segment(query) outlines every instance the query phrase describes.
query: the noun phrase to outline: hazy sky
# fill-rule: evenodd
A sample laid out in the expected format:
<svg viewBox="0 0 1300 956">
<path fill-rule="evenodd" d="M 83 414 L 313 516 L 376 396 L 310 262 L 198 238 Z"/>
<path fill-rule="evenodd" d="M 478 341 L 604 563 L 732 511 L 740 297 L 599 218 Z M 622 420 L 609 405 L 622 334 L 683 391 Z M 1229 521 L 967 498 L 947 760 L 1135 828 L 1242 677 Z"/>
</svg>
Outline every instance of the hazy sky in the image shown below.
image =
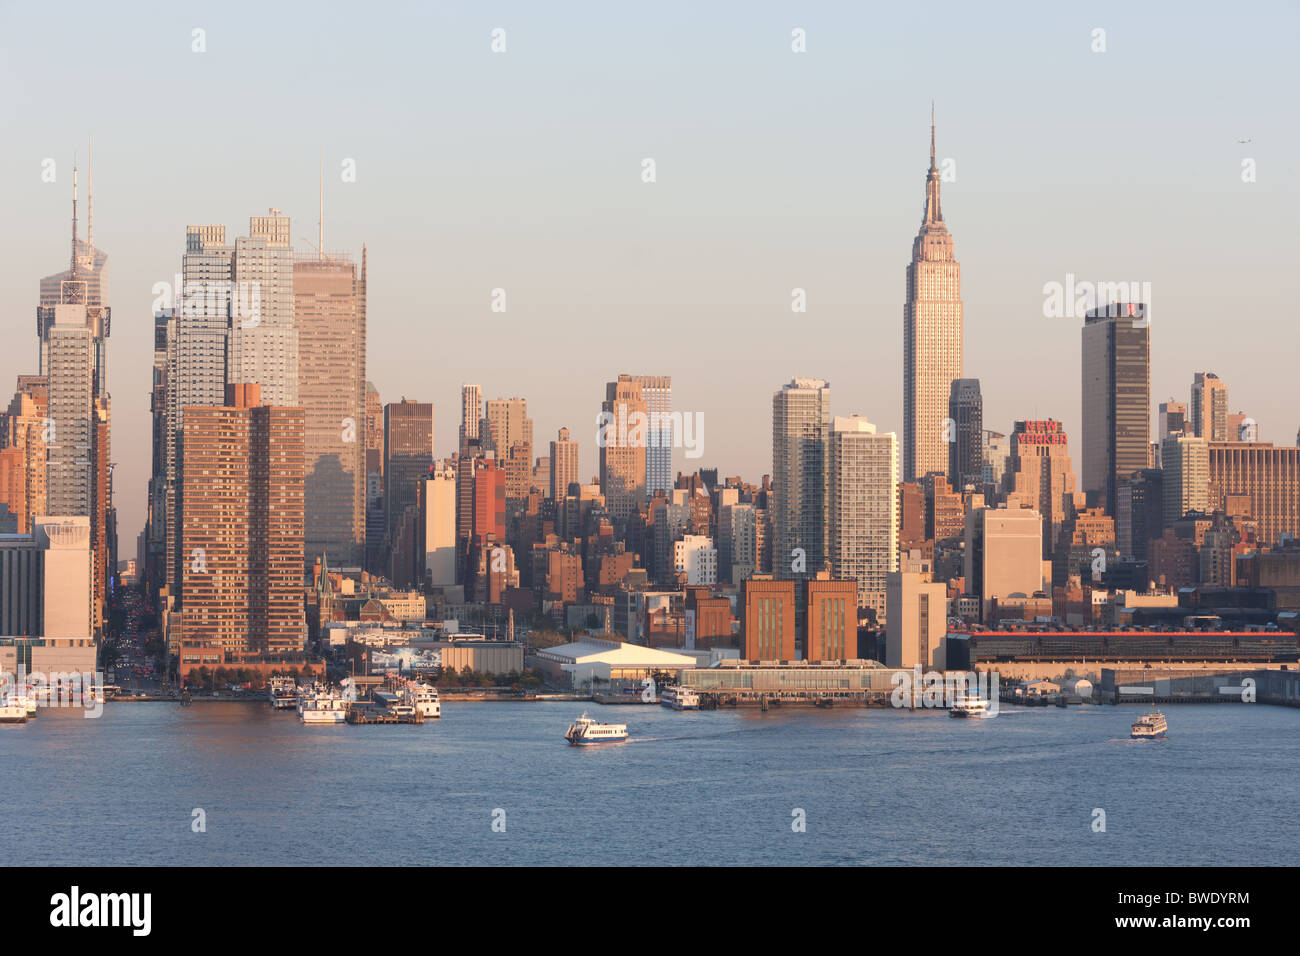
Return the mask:
<svg viewBox="0 0 1300 956">
<path fill-rule="evenodd" d="M 5 330 L 0 391 L 37 367 L 35 320 L 39 277 L 67 267 L 72 156 L 95 135 L 95 241 L 110 257 L 113 324 L 109 361 L 121 557 L 134 556 L 148 480 L 152 286 L 178 271 L 187 223 L 225 223 L 234 237 L 273 205 L 293 217 L 296 249 L 316 240 L 318 159 L 324 157 L 326 249 L 370 253 L 368 375 L 385 399 L 433 400 L 437 455 L 454 451 L 460 382 L 481 383 L 485 397 L 523 395 L 535 422 L 536 456 L 562 424 L 580 441 L 583 474 L 596 471 L 595 420 L 605 383 L 621 372 L 672 375 L 676 408 L 704 416 L 704 457 L 676 467 L 712 466 L 754 481 L 771 469 L 771 392 L 797 374 L 830 380 L 834 415 L 863 414 L 886 430 L 901 429 L 902 310 L 906 266 L 922 212 L 931 98 L 937 102 L 939 160 L 953 160 L 942 203 L 963 271 L 966 375 L 982 379 L 986 426 L 1009 432 L 1014 418 L 1062 418 L 1079 471 L 1080 320 L 1044 318 L 1044 283 L 1077 278 L 1152 284 L 1152 400 L 1186 399 L 1194 370 L 1215 370 L 1230 387 L 1230 406 L 1258 419 L 1261 439 L 1293 444 L 1300 420 L 1297 396 L 1297 56 L 1300 14 L 1295 3 L 1199 4 L 514 3 L 452 4 L 263 3 L 43 4 L 0 2 L 0 310 Z M 792 288 L 807 290 L 808 312 L 791 313 Z M 493 288 L 506 289 L 506 313 L 489 311 Z M 493 29 L 505 29 L 506 53 L 491 52 Z M 806 30 L 806 53 L 791 51 L 793 29 Z M 57 161 L 57 182 L 41 181 L 44 159 Z M 643 159 L 655 160 L 657 182 L 642 182 Z M 1242 182 L 1242 160 L 1254 159 L 1256 182 Z M 1095 29 L 1105 30 L 1105 52 L 1093 52 Z M 203 29 L 206 52 L 193 52 L 195 28 Z M 357 181 L 340 181 L 349 158 Z"/>
</svg>

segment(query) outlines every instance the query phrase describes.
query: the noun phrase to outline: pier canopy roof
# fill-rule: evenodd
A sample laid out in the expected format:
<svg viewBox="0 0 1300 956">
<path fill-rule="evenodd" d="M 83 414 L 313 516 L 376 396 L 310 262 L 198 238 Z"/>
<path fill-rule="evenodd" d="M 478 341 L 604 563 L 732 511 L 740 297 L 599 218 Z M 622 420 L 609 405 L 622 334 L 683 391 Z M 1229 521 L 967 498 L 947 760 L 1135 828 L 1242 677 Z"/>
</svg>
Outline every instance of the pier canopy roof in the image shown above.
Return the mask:
<svg viewBox="0 0 1300 956">
<path fill-rule="evenodd" d="M 576 685 L 595 676 L 605 680 L 644 678 L 655 672 L 677 671 L 697 667 L 696 659 L 689 655 L 627 643 L 592 638 L 536 651 L 535 663 L 555 679 L 565 674 L 569 682 Z"/>
</svg>

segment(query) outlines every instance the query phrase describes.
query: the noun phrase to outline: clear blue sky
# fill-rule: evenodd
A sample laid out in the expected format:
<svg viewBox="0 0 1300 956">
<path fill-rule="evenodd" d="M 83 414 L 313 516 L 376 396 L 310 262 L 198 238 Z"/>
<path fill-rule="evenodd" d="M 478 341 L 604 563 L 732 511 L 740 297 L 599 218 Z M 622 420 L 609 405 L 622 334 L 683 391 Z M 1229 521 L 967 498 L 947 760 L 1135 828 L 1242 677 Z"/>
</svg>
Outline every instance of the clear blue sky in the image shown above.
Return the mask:
<svg viewBox="0 0 1300 956">
<path fill-rule="evenodd" d="M 1152 283 L 1153 401 L 1186 397 L 1194 370 L 1213 370 L 1228 382 L 1231 406 L 1255 416 L 1263 439 L 1292 444 L 1297 430 L 1297 243 L 1297 4 L 887 4 L 815 3 L 309 4 L 4 4 L 0 5 L 0 263 L 0 309 L 5 331 L 0 390 L 36 367 L 35 310 L 39 277 L 66 267 L 71 155 L 95 135 L 96 243 L 110 255 L 115 486 L 125 558 L 143 519 L 148 462 L 152 286 L 178 270 L 186 223 L 222 223 L 241 236 L 250 216 L 275 205 L 294 218 L 294 237 L 316 238 L 318 157 L 324 156 L 326 248 L 370 253 L 369 374 L 384 398 L 433 400 L 438 454 L 453 451 L 461 381 L 482 383 L 485 397 L 524 395 L 535 421 L 536 455 L 562 424 L 581 442 L 583 472 L 595 472 L 594 420 L 605 382 L 620 372 L 673 375 L 675 406 L 705 415 L 705 456 L 677 467 L 711 466 L 755 480 L 770 469 L 770 393 L 795 374 L 829 379 L 835 414 L 862 413 L 888 431 L 901 428 L 901 324 L 905 268 L 921 214 L 931 98 L 937 102 L 939 158 L 955 160 L 956 181 L 944 185 L 944 209 L 963 269 L 966 375 L 982 378 L 988 426 L 1006 431 L 1017 417 L 1063 418 L 1078 471 L 1079 322 L 1043 317 L 1043 285 L 1066 277 Z M 807 289 L 809 312 L 790 313 L 791 288 Z M 506 288 L 508 312 L 489 312 L 491 289 Z M 807 53 L 791 52 L 791 30 L 807 30 Z M 658 182 L 640 182 L 644 157 L 656 160 Z M 491 53 L 491 30 L 506 29 L 506 53 Z M 57 183 L 41 182 L 41 161 L 57 160 Z M 1241 182 L 1242 159 L 1256 160 L 1257 182 Z M 341 162 L 356 160 L 356 183 L 340 182 Z M 191 52 L 193 29 L 206 30 L 206 53 Z M 1091 52 L 1093 29 L 1106 30 L 1106 53 Z"/>
</svg>

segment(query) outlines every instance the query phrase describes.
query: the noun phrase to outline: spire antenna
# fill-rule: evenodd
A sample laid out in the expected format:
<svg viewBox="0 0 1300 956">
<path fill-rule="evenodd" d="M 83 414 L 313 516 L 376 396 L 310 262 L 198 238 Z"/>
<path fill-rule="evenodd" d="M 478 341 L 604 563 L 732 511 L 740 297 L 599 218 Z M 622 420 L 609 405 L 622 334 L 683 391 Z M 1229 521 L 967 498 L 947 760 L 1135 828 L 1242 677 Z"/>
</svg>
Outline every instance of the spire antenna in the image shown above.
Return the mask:
<svg viewBox="0 0 1300 956">
<path fill-rule="evenodd" d="M 935 144 L 935 124 L 934 103 L 932 99 L 931 112 L 931 169 L 935 168 L 935 159 L 936 155 Z"/>
<path fill-rule="evenodd" d="M 88 254 L 92 257 L 93 266 L 93 248 L 94 244 L 93 233 L 93 133 L 89 139 L 88 171 L 87 230 L 87 238 L 86 243 L 90 250 Z"/>
<path fill-rule="evenodd" d="M 323 155 L 319 162 L 319 196 L 318 241 L 317 247 L 319 258 L 324 259 L 323 244 Z"/>
<path fill-rule="evenodd" d="M 77 254 L 78 232 L 77 205 L 77 177 L 78 173 L 75 150 L 74 153 L 72 204 L 72 227 L 71 262 L 72 278 L 75 279 L 77 274 Z"/>
</svg>

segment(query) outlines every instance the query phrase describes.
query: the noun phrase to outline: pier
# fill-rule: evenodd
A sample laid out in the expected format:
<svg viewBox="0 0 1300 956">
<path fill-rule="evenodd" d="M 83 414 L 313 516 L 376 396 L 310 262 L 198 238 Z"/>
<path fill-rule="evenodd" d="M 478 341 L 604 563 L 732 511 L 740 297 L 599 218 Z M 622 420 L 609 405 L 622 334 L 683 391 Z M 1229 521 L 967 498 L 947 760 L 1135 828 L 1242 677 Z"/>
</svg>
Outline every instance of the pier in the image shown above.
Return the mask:
<svg viewBox="0 0 1300 956">
<path fill-rule="evenodd" d="M 424 715 L 418 711 L 409 715 L 399 715 L 384 711 L 376 711 L 369 708 L 353 706 L 347 711 L 346 720 L 348 724 L 366 725 L 377 724 L 423 724 L 425 720 Z"/>
</svg>

